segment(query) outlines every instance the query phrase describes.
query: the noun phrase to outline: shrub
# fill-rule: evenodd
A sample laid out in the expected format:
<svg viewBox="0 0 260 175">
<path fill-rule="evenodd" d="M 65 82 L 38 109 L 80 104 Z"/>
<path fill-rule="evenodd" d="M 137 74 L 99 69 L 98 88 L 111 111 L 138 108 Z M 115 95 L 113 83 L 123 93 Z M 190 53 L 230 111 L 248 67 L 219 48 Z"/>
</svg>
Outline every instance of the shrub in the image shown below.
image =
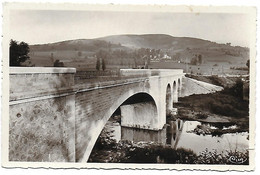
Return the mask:
<svg viewBox="0 0 260 175">
<path fill-rule="evenodd" d="M 239 97 L 241 99 L 243 99 L 243 81 L 240 79 L 238 79 L 233 86 L 229 88 L 227 86 L 224 90 L 223 93 L 227 94 L 231 94 L 232 96 Z"/>
<path fill-rule="evenodd" d="M 62 62 L 59 61 L 61 60 L 57 60 L 55 61 L 53 66 L 56 67 L 64 67 L 64 63 Z"/>
<path fill-rule="evenodd" d="M 248 151 L 244 152 L 236 151 L 227 151 L 226 153 L 222 152 L 223 153 L 218 153 L 217 150 L 210 151 L 207 149 L 201 153 L 197 156 L 197 161 L 196 159 L 195 163 L 200 164 L 235 164 L 240 165 L 240 164 L 244 165 L 248 165 L 249 163 L 249 158 Z"/>
<path fill-rule="evenodd" d="M 195 116 L 198 116 L 196 117 L 200 119 L 204 119 L 208 118 L 208 115 L 204 113 L 200 113 Z"/>
<path fill-rule="evenodd" d="M 210 105 L 210 111 L 216 114 L 227 116 L 238 117 L 243 117 L 248 115 L 248 111 L 246 110 L 240 110 L 236 108 L 236 106 L 229 104 L 215 102 L 211 102 Z"/>
<path fill-rule="evenodd" d="M 176 150 L 172 148 L 168 147 L 156 146 L 149 146 L 147 147 L 138 147 L 134 149 L 131 153 L 128 153 L 129 157 L 130 158 L 123 161 L 127 162 L 130 163 L 130 162 L 134 163 L 138 162 L 139 163 L 173 163 L 190 164 L 194 164 L 194 163 L 196 159 L 196 154 L 191 150 L 183 148 L 179 148 Z"/>
<path fill-rule="evenodd" d="M 12 66 L 21 66 L 21 64 L 25 62 L 25 61 L 29 59 L 29 56 L 28 56 L 30 49 L 28 44 L 24 42 L 20 42 L 20 43 L 14 40 L 12 40 L 10 41 L 9 54 L 9 65 Z"/>
</svg>

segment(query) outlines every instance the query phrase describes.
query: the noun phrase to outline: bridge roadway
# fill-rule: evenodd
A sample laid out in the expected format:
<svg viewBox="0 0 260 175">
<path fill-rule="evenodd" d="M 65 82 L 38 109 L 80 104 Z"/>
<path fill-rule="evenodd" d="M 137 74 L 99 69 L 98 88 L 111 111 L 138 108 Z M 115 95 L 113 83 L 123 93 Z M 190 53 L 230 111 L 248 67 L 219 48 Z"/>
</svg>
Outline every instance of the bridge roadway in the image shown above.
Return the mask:
<svg viewBox="0 0 260 175">
<path fill-rule="evenodd" d="M 172 109 L 173 105 L 178 99 L 178 93 L 181 89 L 183 70 L 139 70 L 132 69 L 120 70 L 120 77 L 111 77 L 105 81 L 80 80 L 74 81 L 75 69 L 71 68 L 10 68 L 9 131 L 9 161 L 24 161 L 87 162 L 89 156 L 99 135 L 107 121 L 116 110 L 120 109 L 122 117 L 121 124 L 125 126 L 154 130 L 160 130 L 166 122 L 166 113 Z"/>
</svg>

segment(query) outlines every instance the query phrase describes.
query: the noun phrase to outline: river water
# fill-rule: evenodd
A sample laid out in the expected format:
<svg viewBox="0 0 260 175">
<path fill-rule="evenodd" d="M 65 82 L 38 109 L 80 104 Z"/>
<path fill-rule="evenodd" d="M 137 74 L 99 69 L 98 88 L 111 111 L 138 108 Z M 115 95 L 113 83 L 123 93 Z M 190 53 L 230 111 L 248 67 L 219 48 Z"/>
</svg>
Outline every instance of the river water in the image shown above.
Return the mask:
<svg viewBox="0 0 260 175">
<path fill-rule="evenodd" d="M 194 129 L 201 125 L 206 125 L 213 129 L 218 129 L 214 126 L 196 121 L 188 121 L 178 120 L 176 121 L 170 121 L 163 129 L 159 131 L 155 131 L 123 127 L 119 123 L 115 121 L 108 121 L 105 127 L 106 131 L 110 133 L 109 135 L 110 139 L 114 139 L 118 142 L 121 140 L 126 140 L 136 142 L 151 142 L 158 143 L 164 145 L 168 145 L 175 149 L 179 148 L 183 148 L 190 149 L 195 153 L 199 154 L 207 149 L 210 151 L 213 150 L 217 150 L 217 152 L 234 151 L 236 150 L 244 152 L 248 149 L 249 145 L 248 136 L 248 132 L 234 133 L 226 133 L 219 136 L 213 136 L 210 134 L 199 134 L 193 131 Z M 220 128 L 223 129 L 229 129 L 236 128 L 236 125 L 231 125 L 231 126 Z"/>
</svg>

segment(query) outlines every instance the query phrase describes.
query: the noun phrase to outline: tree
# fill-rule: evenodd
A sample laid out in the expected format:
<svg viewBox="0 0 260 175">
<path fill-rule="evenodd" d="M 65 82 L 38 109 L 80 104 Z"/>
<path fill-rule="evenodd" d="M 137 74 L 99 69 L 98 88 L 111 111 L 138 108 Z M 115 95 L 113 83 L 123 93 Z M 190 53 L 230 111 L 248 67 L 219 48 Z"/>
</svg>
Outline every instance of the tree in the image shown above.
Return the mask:
<svg viewBox="0 0 260 175">
<path fill-rule="evenodd" d="M 195 57 L 194 56 L 191 60 L 191 64 L 193 65 L 197 65 L 197 58 Z"/>
<path fill-rule="evenodd" d="M 234 85 L 229 89 L 230 91 L 233 96 L 238 97 L 242 99 L 243 99 L 243 84 L 244 84 L 242 80 L 240 79 L 238 79 Z"/>
<path fill-rule="evenodd" d="M 64 63 L 62 62 L 59 61 L 61 60 L 56 60 L 54 63 L 54 67 L 64 67 Z"/>
<path fill-rule="evenodd" d="M 134 59 L 134 68 L 137 68 L 137 61 L 135 56 Z"/>
<path fill-rule="evenodd" d="M 202 64 L 202 55 L 200 53 L 198 56 L 198 63 L 201 64 Z"/>
<path fill-rule="evenodd" d="M 156 50 L 154 49 L 151 50 L 152 60 L 156 55 Z"/>
<path fill-rule="evenodd" d="M 54 57 L 52 52 L 51 55 L 51 61 L 54 62 Z"/>
<path fill-rule="evenodd" d="M 96 70 L 100 70 L 100 58 L 97 58 L 96 65 Z"/>
<path fill-rule="evenodd" d="M 13 40 L 10 41 L 9 56 L 9 62 L 10 66 L 21 66 L 21 63 L 23 63 L 31 57 L 28 56 L 29 50 L 30 52 L 29 45 L 27 43 L 23 42 L 18 43 L 17 41 Z"/>
<path fill-rule="evenodd" d="M 107 57 L 110 57 L 108 52 L 101 49 L 102 50 L 99 50 L 96 54 L 97 61 L 96 64 L 96 69 L 99 70 L 100 70 L 100 58 L 102 62 L 101 63 L 102 69 L 105 70 L 106 69 L 105 60 Z"/>
<path fill-rule="evenodd" d="M 106 69 L 106 65 L 105 60 L 106 59 L 102 58 L 102 70 L 104 71 Z"/>
<path fill-rule="evenodd" d="M 82 52 L 80 51 L 78 51 L 78 57 L 81 57 L 82 56 Z"/>
<path fill-rule="evenodd" d="M 250 61 L 248 59 L 246 65 L 248 68 L 249 70 L 250 67 Z"/>
</svg>

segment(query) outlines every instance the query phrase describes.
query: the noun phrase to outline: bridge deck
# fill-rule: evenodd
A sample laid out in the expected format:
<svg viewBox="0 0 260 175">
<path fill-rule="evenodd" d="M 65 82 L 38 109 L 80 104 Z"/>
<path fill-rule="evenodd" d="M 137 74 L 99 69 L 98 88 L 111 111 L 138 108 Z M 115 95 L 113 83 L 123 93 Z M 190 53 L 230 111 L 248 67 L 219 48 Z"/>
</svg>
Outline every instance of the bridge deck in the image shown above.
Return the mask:
<svg viewBox="0 0 260 175">
<path fill-rule="evenodd" d="M 149 77 L 126 76 L 128 77 L 107 77 L 103 76 L 105 77 L 99 77 L 87 79 L 76 79 L 75 82 L 75 88 L 79 90 L 77 91 L 80 91 L 84 89 L 89 89 L 89 90 L 102 87 L 116 86 L 121 85 L 138 82 L 144 81 Z"/>
<path fill-rule="evenodd" d="M 75 86 L 77 89 L 88 88 L 100 87 L 119 84 L 130 83 L 144 81 L 150 77 L 156 76 L 160 76 L 160 77 L 164 76 L 168 76 L 174 74 L 179 74 L 183 75 L 183 71 L 178 69 L 170 69 L 172 70 L 166 69 L 162 70 L 154 69 L 145 69 L 147 70 L 141 69 L 124 69 L 117 72 L 112 72 L 110 71 L 106 72 L 98 71 L 94 71 L 88 72 L 90 71 L 81 72 L 77 72 L 75 75 Z"/>
</svg>

